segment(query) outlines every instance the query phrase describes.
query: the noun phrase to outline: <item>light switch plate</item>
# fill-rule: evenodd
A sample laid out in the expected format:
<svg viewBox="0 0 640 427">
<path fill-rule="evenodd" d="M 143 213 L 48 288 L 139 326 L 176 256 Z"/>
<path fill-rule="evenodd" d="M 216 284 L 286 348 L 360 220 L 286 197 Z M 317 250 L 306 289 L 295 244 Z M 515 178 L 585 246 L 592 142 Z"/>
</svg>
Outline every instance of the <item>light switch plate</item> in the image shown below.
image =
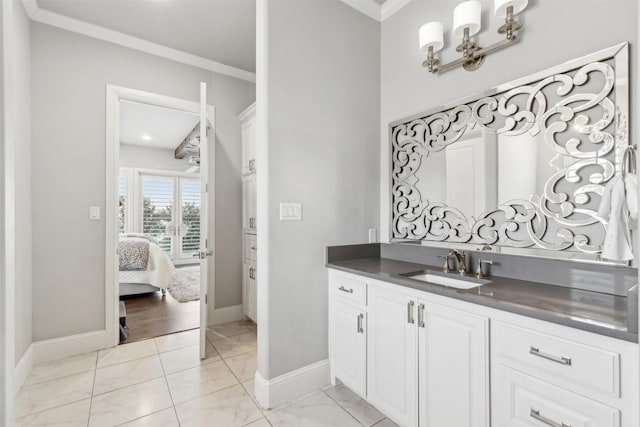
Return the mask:
<svg viewBox="0 0 640 427">
<path fill-rule="evenodd" d="M 100 220 L 100 207 L 98 206 L 91 206 L 89 209 L 89 219 L 92 220 Z"/>
<path fill-rule="evenodd" d="M 368 239 L 369 243 L 377 243 L 377 229 L 375 228 L 371 228 L 369 229 L 368 230 Z"/>
<path fill-rule="evenodd" d="M 280 221 L 301 221 L 302 217 L 302 205 L 299 203 L 280 203 Z"/>
</svg>

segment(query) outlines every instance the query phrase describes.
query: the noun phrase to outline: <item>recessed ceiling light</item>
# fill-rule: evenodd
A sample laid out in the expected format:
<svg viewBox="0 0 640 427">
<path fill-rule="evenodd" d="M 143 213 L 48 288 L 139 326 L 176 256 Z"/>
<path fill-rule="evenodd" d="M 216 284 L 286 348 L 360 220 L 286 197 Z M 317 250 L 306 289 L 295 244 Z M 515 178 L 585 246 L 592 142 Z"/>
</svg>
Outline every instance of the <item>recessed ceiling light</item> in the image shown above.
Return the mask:
<svg viewBox="0 0 640 427">
<path fill-rule="evenodd" d="M 150 135 L 148 134 L 143 134 L 141 137 L 142 139 L 146 141 L 150 141 L 152 139 Z"/>
</svg>

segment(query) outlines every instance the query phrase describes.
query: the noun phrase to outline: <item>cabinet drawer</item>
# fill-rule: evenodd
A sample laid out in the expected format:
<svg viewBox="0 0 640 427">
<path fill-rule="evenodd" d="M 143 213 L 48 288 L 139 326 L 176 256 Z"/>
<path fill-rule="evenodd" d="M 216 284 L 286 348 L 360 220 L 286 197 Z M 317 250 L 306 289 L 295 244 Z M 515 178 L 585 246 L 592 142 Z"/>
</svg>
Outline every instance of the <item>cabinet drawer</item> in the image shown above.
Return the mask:
<svg viewBox="0 0 640 427">
<path fill-rule="evenodd" d="M 618 427 L 620 423 L 620 415 L 619 410 L 562 389 L 511 369 L 501 366 L 496 373 L 496 379 L 493 385 L 496 389 L 493 404 L 493 413 L 494 421 L 497 426 L 534 426 L 541 427 L 545 426 L 598 427 Z"/>
<path fill-rule="evenodd" d="M 587 394 L 599 393 L 604 395 L 620 397 L 620 354 L 600 348 L 583 344 L 556 336 L 541 333 L 520 327 L 499 322 L 495 322 L 492 333 L 492 342 L 494 361 L 500 364 L 511 366 L 526 373 L 569 389 Z"/>
<path fill-rule="evenodd" d="M 331 284 L 332 292 L 338 297 L 355 304 L 365 306 L 367 301 L 367 286 L 365 282 L 337 274 L 333 278 Z"/>
<path fill-rule="evenodd" d="M 254 263 L 257 259 L 257 236 L 254 234 L 244 234 L 244 255 L 245 261 L 249 262 L 253 261 Z"/>
</svg>

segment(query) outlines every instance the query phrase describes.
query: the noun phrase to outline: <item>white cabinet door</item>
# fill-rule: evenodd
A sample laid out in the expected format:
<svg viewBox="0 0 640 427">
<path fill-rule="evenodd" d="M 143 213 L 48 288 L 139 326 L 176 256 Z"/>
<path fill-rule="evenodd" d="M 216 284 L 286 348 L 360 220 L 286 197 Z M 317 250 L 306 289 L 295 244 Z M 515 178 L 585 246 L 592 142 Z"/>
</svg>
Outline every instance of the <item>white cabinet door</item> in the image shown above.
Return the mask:
<svg viewBox="0 0 640 427">
<path fill-rule="evenodd" d="M 418 312 L 419 340 L 419 427 L 489 427 L 489 361 L 488 354 L 489 322 L 488 318 L 470 314 L 450 307 L 419 301 Z"/>
<path fill-rule="evenodd" d="M 243 165 L 242 174 L 248 174 L 256 171 L 255 158 L 255 116 L 242 123 L 241 127 L 242 141 L 242 151 Z"/>
<path fill-rule="evenodd" d="M 243 263 L 243 285 L 242 289 L 243 307 L 243 314 L 255 322 L 257 318 L 256 303 L 257 294 L 256 291 L 256 282 L 257 272 L 255 263 Z"/>
<path fill-rule="evenodd" d="M 367 400 L 394 421 L 404 427 L 413 427 L 417 425 L 417 361 L 417 330 L 415 321 L 416 311 L 416 299 L 399 293 L 371 286 L 369 290 L 367 349 Z"/>
<path fill-rule="evenodd" d="M 257 228 L 256 215 L 256 195 L 255 174 L 251 174 L 243 177 L 243 227 L 246 233 L 255 233 Z"/>
<path fill-rule="evenodd" d="M 333 376 L 337 378 L 351 390 L 362 397 L 366 397 L 366 312 L 334 299 L 331 304 L 331 340 L 331 364 Z"/>
</svg>

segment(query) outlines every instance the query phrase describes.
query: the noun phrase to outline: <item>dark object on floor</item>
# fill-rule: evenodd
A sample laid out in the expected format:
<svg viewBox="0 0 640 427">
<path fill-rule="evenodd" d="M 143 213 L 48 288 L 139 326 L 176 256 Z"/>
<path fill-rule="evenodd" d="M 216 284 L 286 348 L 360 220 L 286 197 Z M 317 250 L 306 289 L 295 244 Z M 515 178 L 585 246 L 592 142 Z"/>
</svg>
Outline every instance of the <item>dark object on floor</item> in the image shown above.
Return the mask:
<svg viewBox="0 0 640 427">
<path fill-rule="evenodd" d="M 119 320 L 120 326 L 119 324 L 120 334 L 120 341 L 123 341 L 127 339 L 128 335 L 127 331 L 126 318 L 126 307 L 124 302 L 120 300 L 119 305 Z"/>
</svg>

